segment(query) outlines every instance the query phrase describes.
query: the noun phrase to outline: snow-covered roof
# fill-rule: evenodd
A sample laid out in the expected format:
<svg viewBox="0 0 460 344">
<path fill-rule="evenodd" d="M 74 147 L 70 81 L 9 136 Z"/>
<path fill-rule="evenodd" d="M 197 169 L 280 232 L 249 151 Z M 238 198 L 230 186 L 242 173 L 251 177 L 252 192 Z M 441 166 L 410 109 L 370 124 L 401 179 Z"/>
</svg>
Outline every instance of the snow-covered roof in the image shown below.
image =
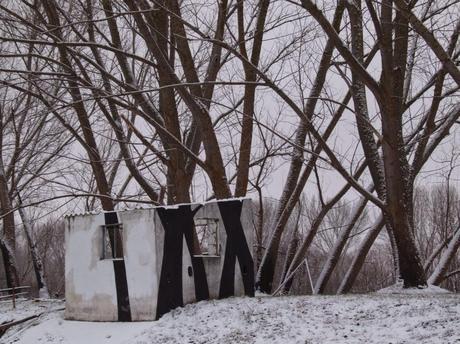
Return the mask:
<svg viewBox="0 0 460 344">
<path fill-rule="evenodd" d="M 218 200 L 214 199 L 202 202 L 182 203 L 170 205 L 162 205 L 154 206 L 146 204 L 146 205 L 139 204 L 135 207 L 122 209 L 115 209 L 116 213 L 136 210 L 146 210 L 159 208 L 168 209 L 176 209 L 184 205 L 201 205 L 210 204 L 218 202 L 234 201 L 238 201 L 251 200 L 251 198 L 247 197 L 238 197 L 236 198 L 220 199 Z M 101 211 L 95 211 L 79 212 L 71 213 L 64 215 L 64 218 L 68 218 L 84 216 L 91 216 L 105 213 L 109 211 L 99 210 Z"/>
</svg>

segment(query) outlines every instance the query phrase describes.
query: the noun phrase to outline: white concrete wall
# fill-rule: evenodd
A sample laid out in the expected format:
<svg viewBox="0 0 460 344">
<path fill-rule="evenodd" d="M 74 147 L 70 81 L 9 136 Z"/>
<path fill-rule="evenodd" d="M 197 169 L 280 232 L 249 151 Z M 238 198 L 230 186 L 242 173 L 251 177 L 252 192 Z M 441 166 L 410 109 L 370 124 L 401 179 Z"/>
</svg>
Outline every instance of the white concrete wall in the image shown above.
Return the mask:
<svg viewBox="0 0 460 344">
<path fill-rule="evenodd" d="M 102 231 L 101 227 L 104 223 L 104 214 L 86 215 L 66 218 L 66 228 L 65 235 L 66 243 L 65 266 L 66 308 L 65 315 L 66 319 L 87 320 L 93 320 L 116 321 L 118 317 L 115 283 L 113 264 L 111 260 L 101 260 L 102 246 Z"/>
<path fill-rule="evenodd" d="M 135 209 L 137 210 L 119 212 L 119 220 L 123 224 L 124 232 L 124 253 L 129 295 L 132 320 L 135 321 L 150 320 L 155 318 L 156 312 L 156 301 L 158 293 L 158 273 L 157 269 L 155 240 L 154 229 L 154 209 Z"/>
</svg>

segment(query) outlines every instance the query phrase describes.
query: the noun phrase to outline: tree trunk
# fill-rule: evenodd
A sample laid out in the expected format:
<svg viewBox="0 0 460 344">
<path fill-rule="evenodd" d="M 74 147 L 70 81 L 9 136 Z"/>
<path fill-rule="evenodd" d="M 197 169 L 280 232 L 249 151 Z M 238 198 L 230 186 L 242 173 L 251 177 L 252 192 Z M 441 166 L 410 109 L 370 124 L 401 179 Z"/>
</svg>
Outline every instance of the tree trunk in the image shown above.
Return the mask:
<svg viewBox="0 0 460 344">
<path fill-rule="evenodd" d="M 2 156 L 0 156 L 0 201 L 1 213 L 3 217 L 3 232 L 1 236 L 1 241 L 0 246 L 2 253 L 5 268 L 7 284 L 9 288 L 20 286 L 17 271 L 16 258 L 16 237 L 14 213 L 9 195 L 9 191 L 4 169 Z"/>
<path fill-rule="evenodd" d="M 0 237 L 0 248 L 2 255 L 6 277 L 7 288 L 19 287 L 19 280 L 16 267 L 16 261 L 12 251 L 3 237 Z"/>
<path fill-rule="evenodd" d="M 282 292 L 283 294 L 287 294 L 291 288 L 293 282 L 293 278 L 289 278 L 286 282 L 285 280 L 288 275 L 289 271 L 289 267 L 291 266 L 293 260 L 298 249 L 299 243 L 299 238 L 297 228 L 293 231 L 291 239 L 288 248 L 282 274 L 281 283 L 285 283 L 284 284 L 282 288 Z"/>
<path fill-rule="evenodd" d="M 23 225 L 24 232 L 29 249 L 31 257 L 38 288 L 40 298 L 49 298 L 49 294 L 46 282 L 44 271 L 43 264 L 32 237 L 32 229 L 30 221 L 28 220 L 23 208 L 19 205 L 18 211 L 20 215 Z"/>
</svg>

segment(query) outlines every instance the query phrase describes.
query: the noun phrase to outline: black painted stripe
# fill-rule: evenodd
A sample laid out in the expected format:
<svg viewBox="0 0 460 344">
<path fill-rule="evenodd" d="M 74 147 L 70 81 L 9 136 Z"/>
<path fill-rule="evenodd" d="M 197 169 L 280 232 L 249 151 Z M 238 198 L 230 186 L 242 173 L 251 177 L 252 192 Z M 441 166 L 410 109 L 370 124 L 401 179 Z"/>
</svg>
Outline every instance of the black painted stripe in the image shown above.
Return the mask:
<svg viewBox="0 0 460 344">
<path fill-rule="evenodd" d="M 157 313 L 156 318 L 158 319 L 164 314 L 177 307 L 183 306 L 182 281 L 182 261 L 183 239 L 182 230 L 180 226 L 180 214 L 176 214 L 176 209 L 170 209 L 158 208 L 157 211 L 165 232 L 164 237 L 163 254 L 157 304 Z"/>
<path fill-rule="evenodd" d="M 195 293 L 197 301 L 209 299 L 209 290 L 204 263 L 202 257 L 194 257 L 194 217 L 200 206 L 192 210 L 190 205 L 182 205 L 176 208 L 157 208 L 157 213 L 165 231 L 164 244 L 157 304 L 157 319 L 174 308 L 183 306 L 183 287 L 182 278 L 183 238 L 185 237 L 193 268 L 193 274 L 195 285 Z M 235 266 L 237 258 L 241 270 L 245 294 L 249 296 L 254 296 L 254 269 L 252 256 L 246 240 L 245 234 L 241 223 L 242 201 L 223 201 L 218 203 L 219 208 L 227 236 L 225 254 L 219 293 L 219 298 L 234 296 Z"/>
<path fill-rule="evenodd" d="M 161 268 L 156 317 L 158 319 L 164 314 L 175 308 L 183 306 L 182 260 L 183 256 L 183 239 L 185 234 L 186 243 L 191 257 L 195 287 L 195 293 L 197 301 L 209 299 L 209 293 L 204 264 L 202 258 L 193 256 L 193 244 L 194 216 L 199 208 L 192 211 L 190 205 L 182 205 L 177 208 L 156 208 L 165 232 L 162 263 Z"/>
<path fill-rule="evenodd" d="M 246 296 L 254 296 L 254 265 L 252 255 L 247 243 L 244 231 L 241 222 L 241 215 L 243 202 L 238 199 L 233 201 L 226 201 L 218 202 L 219 209 L 223 220 L 225 229 L 227 236 L 224 261 L 221 278 L 219 297 L 223 298 L 234 295 L 235 267 L 237 257 L 241 272 Z"/>
<path fill-rule="evenodd" d="M 129 299 L 129 294 L 127 280 L 126 269 L 124 260 L 113 260 L 114 271 L 115 279 L 115 283 L 117 298 L 118 321 L 123 321 L 127 322 L 132 321 L 130 304 Z M 117 213 L 115 212 L 108 212 L 104 213 L 106 225 L 117 224 L 118 220 Z M 115 239 L 111 236 L 110 240 L 112 247 Z"/>
</svg>

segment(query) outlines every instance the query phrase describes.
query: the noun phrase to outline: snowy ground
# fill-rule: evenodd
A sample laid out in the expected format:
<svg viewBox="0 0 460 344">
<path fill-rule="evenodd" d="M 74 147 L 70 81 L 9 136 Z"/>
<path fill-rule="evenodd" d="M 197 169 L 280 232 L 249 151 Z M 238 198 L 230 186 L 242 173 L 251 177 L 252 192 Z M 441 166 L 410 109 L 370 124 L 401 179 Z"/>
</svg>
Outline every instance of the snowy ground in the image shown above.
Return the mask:
<svg viewBox="0 0 460 344">
<path fill-rule="evenodd" d="M 202 302 L 173 311 L 156 322 L 126 323 L 98 323 L 67 321 L 62 319 L 63 311 L 50 313 L 23 328 L 9 331 L 0 339 L 0 343 L 33 344 L 39 343 L 132 344 L 154 344 L 185 343 L 190 344 L 213 343 L 256 343 L 260 344 L 281 343 L 427 343 L 460 343 L 460 295 L 447 293 L 437 289 L 402 293 L 395 287 L 373 294 L 340 296 L 267 297 L 245 298 L 234 298 L 225 300 Z"/>
<path fill-rule="evenodd" d="M 11 300 L 7 301 L 0 301 L 0 324 L 6 323 L 12 321 L 22 319 L 28 317 L 32 315 L 51 312 L 58 309 L 62 309 L 64 306 L 64 302 L 59 300 L 38 300 L 40 299 L 33 300 L 19 299 L 16 303 L 16 307 L 17 308 L 13 309 L 13 304 Z"/>
</svg>

